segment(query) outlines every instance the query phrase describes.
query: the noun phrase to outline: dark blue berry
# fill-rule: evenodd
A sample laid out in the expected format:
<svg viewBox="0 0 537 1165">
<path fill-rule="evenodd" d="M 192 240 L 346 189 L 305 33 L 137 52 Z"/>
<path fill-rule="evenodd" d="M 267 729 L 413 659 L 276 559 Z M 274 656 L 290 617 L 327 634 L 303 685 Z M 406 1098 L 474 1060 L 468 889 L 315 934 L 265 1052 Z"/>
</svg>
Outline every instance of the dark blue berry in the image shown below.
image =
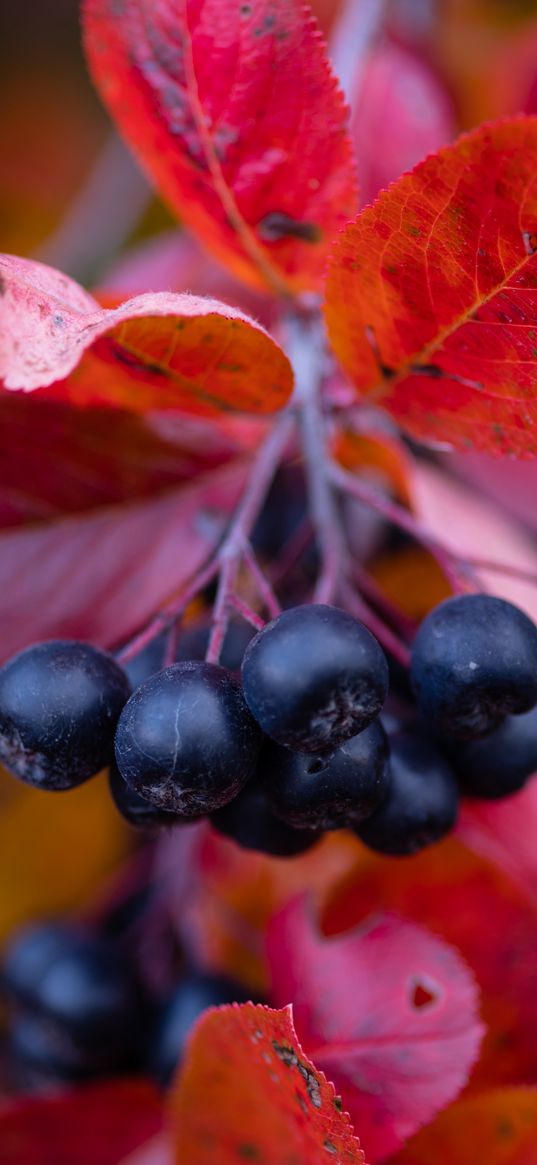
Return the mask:
<svg viewBox="0 0 537 1165">
<path fill-rule="evenodd" d="M 256 769 L 259 744 L 259 733 L 244 701 L 239 687 L 224 668 L 212 664 L 192 661 L 173 665 L 145 681 L 128 701 L 119 720 L 116 737 L 116 761 L 122 776 L 135 791 L 158 807 L 185 817 L 201 816 L 223 805 L 237 794 Z"/>
<path fill-rule="evenodd" d="M 182 1060 L 187 1039 L 194 1023 L 206 1008 L 234 1002 L 245 1002 L 248 997 L 243 988 L 232 980 L 220 975 L 202 974 L 191 974 L 184 978 L 163 1006 L 156 1024 L 149 1060 L 149 1064 L 152 1075 L 164 1086 L 168 1085 L 178 1064 Z"/>
<path fill-rule="evenodd" d="M 290 826 L 306 829 L 331 830 L 354 826 L 372 814 L 382 801 L 388 789 L 388 769 L 389 749 L 386 734 L 377 720 L 361 733 L 342 744 L 335 753 L 325 756 L 293 752 L 275 744 L 268 744 L 262 753 L 261 770 L 268 798 L 275 813 Z"/>
<path fill-rule="evenodd" d="M 92 933 L 48 924 L 26 928 L 13 938 L 5 954 L 3 970 L 3 984 L 12 998 L 67 1032 L 72 1043 L 92 1054 L 106 1048 L 109 1061 L 131 1044 L 140 1010 L 139 990 L 129 966 L 113 946 Z"/>
<path fill-rule="evenodd" d="M 448 599 L 433 610 L 422 623 L 413 646 L 411 673 L 414 690 L 424 716 L 440 733 L 460 739 L 472 739 L 490 732 L 505 715 L 527 712 L 537 703 L 537 627 L 521 610 L 504 600 L 484 594 L 469 594 Z"/>
<path fill-rule="evenodd" d="M 259 781 L 250 781 L 236 798 L 222 809 L 211 815 L 211 822 L 217 830 L 243 848 L 260 852 L 276 857 L 292 857 L 304 853 L 318 841 L 319 834 L 311 829 L 301 830 L 288 825 L 275 815 L 269 803 L 265 789 Z"/>
<path fill-rule="evenodd" d="M 151 830 L 172 826 L 184 821 L 184 819 L 153 804 L 139 794 L 124 780 L 115 763 L 110 766 L 109 781 L 110 792 L 115 805 L 122 817 L 131 825 L 137 828 Z"/>
<path fill-rule="evenodd" d="M 388 792 L 380 807 L 356 829 L 356 833 L 367 846 L 381 853 L 397 856 L 412 854 L 444 837 L 454 827 L 458 810 L 458 790 L 455 778 L 446 760 L 429 740 L 414 734 L 403 733 L 390 738 L 390 779 Z"/>
<path fill-rule="evenodd" d="M 471 796 L 489 799 L 497 799 L 511 795 L 523 787 L 530 776 L 537 772 L 537 707 L 526 713 L 508 717 L 490 734 L 477 740 L 460 743 L 450 751 L 450 758 L 464 791 Z"/>
<path fill-rule="evenodd" d="M 110 655 L 88 644 L 74 641 L 51 641 L 32 646 L 11 659 L 0 671 L 0 760 L 18 777 L 28 783 L 44 789 L 58 791 L 75 787 L 94 775 L 109 764 L 113 756 L 114 732 L 119 715 L 130 693 L 130 686 L 124 672 Z"/>
<path fill-rule="evenodd" d="M 384 653 L 376 640 L 364 626 L 344 611 L 326 605 L 307 605 L 286 610 L 256 635 L 245 652 L 242 668 L 244 694 L 251 711 L 265 733 L 283 746 L 302 752 L 324 752 L 334 750 L 344 741 L 365 729 L 378 715 L 387 693 L 388 669 Z"/>
</svg>

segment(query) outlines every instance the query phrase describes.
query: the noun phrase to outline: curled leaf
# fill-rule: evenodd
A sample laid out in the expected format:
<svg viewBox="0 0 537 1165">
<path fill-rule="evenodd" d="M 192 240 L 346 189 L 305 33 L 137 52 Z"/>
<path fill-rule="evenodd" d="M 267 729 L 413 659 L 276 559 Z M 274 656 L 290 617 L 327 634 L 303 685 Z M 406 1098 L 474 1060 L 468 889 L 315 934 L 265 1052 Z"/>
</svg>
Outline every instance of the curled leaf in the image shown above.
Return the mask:
<svg viewBox="0 0 537 1165">
<path fill-rule="evenodd" d="M 153 409 L 173 409 L 208 416 L 231 410 L 269 414 L 285 404 L 292 390 L 293 374 L 287 357 L 262 327 L 239 310 L 216 301 L 181 293 L 145 293 L 113 309 L 103 309 L 70 278 L 37 262 L 0 255 L 0 377 L 5 389 L 30 391 L 54 385 L 56 395 L 77 405 L 106 404 L 141 412 Z"/>
</svg>

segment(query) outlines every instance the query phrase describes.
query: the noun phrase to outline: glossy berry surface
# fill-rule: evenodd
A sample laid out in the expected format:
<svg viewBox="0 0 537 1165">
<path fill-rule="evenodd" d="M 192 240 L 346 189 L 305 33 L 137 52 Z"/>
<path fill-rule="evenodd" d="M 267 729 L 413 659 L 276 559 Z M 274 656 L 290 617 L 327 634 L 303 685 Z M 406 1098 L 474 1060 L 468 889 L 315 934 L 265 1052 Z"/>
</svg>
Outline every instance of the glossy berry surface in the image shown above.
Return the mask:
<svg viewBox="0 0 537 1165">
<path fill-rule="evenodd" d="M 422 623 L 415 640 L 412 653 L 411 677 L 416 696 L 425 717 L 439 732 L 460 739 L 473 739 L 490 732 L 505 715 L 529 711 L 537 702 L 537 627 L 521 610 L 504 600 L 485 594 L 469 594 L 448 599 L 433 610 Z"/>
<path fill-rule="evenodd" d="M 47 1019 L 50 1023 L 64 1028 L 72 1042 L 90 1051 L 106 1046 L 109 1057 L 130 1044 L 139 1010 L 139 994 L 128 965 L 113 946 L 94 934 L 65 927 L 45 924 L 27 928 L 14 937 L 6 952 L 3 968 L 3 986 L 12 998 Z"/>
<path fill-rule="evenodd" d="M 331 830 L 354 826 L 372 814 L 382 801 L 388 790 L 388 768 L 389 750 L 387 736 L 378 720 L 358 735 L 345 742 L 335 753 L 325 757 L 293 752 L 273 743 L 263 750 L 261 770 L 268 798 L 275 813 L 292 827 Z"/>
<path fill-rule="evenodd" d="M 364 626 L 344 611 L 326 605 L 307 605 L 286 610 L 258 633 L 246 650 L 242 667 L 243 689 L 248 706 L 265 733 L 280 744 L 297 751 L 314 753 L 331 750 L 367 727 L 378 716 L 387 693 L 388 669 L 384 653 L 376 640 Z"/>
<path fill-rule="evenodd" d="M 178 1064 L 182 1060 L 187 1039 L 194 1023 L 206 1008 L 234 1002 L 245 1002 L 248 997 L 243 988 L 232 980 L 220 975 L 200 974 L 192 974 L 185 977 L 162 1007 L 155 1027 L 149 1059 L 149 1064 L 152 1075 L 165 1087 L 169 1083 Z"/>
<path fill-rule="evenodd" d="M 25 782 L 47 790 L 60 791 L 77 786 L 107 766 L 112 759 L 115 727 L 121 711 L 130 693 L 130 686 L 126 675 L 111 656 L 89 644 L 73 641 L 51 641 L 32 646 L 11 659 L 0 671 L 0 760 L 8 769 Z"/>
<path fill-rule="evenodd" d="M 237 794 L 256 769 L 259 744 L 259 733 L 244 701 L 239 687 L 224 668 L 208 663 L 191 661 L 173 665 L 149 679 L 138 688 L 126 705 L 119 720 L 116 737 L 116 759 L 119 770 L 131 788 L 160 808 L 187 817 L 201 816 L 223 805 Z"/>
<path fill-rule="evenodd" d="M 112 799 L 118 811 L 126 822 L 138 829 L 154 830 L 175 825 L 180 821 L 176 814 L 167 811 L 153 804 L 139 794 L 124 780 L 115 763 L 110 766 L 109 779 L 109 786 Z"/>
<path fill-rule="evenodd" d="M 537 770 L 537 707 L 526 713 L 508 717 L 490 734 L 477 740 L 463 743 L 453 750 L 451 757 L 454 769 L 463 787 L 463 791 L 471 796 L 489 799 L 497 799 L 511 795 L 523 787 L 526 782 Z"/>
<path fill-rule="evenodd" d="M 417 735 L 402 733 L 390 739 L 390 780 L 388 792 L 380 807 L 356 829 L 357 836 L 369 847 L 387 855 L 400 856 L 412 854 L 444 837 L 453 827 L 457 818 L 459 797 L 456 780 L 447 762 L 430 741 Z"/>
<path fill-rule="evenodd" d="M 319 834 L 310 829 L 302 830 L 291 827 L 275 815 L 270 805 L 264 788 L 259 781 L 251 781 L 232 802 L 211 816 L 211 822 L 217 830 L 243 848 L 260 852 L 277 857 L 294 857 L 307 851 L 317 842 Z"/>
</svg>

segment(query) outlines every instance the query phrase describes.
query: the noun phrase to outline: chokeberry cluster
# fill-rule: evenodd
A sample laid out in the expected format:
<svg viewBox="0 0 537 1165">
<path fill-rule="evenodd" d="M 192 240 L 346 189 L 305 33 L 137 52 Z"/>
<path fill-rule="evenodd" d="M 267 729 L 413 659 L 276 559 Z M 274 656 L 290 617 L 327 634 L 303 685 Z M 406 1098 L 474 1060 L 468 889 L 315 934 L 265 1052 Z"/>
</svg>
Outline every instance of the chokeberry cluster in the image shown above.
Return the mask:
<svg viewBox="0 0 537 1165">
<path fill-rule="evenodd" d="M 111 794 L 120 813 L 133 825 L 153 829 L 209 818 L 216 829 L 241 845 L 281 857 L 306 852 L 325 831 L 351 829 L 371 848 L 390 855 L 407 855 L 443 837 L 456 822 L 460 793 L 494 799 L 516 792 L 537 769 L 537 628 L 523 612 L 506 601 L 484 594 L 466 594 L 442 602 L 424 620 L 413 644 L 410 677 L 416 703 L 395 715 L 386 710 L 389 671 L 386 656 L 370 630 L 347 612 L 332 606 L 312 604 L 287 609 L 248 640 L 240 673 L 202 659 L 182 659 L 147 676 L 130 695 L 129 679 L 112 656 L 87 644 L 67 641 L 38 644 L 14 657 L 0 672 L 0 760 L 21 779 L 45 789 L 62 790 L 76 786 L 109 765 Z"/>
</svg>

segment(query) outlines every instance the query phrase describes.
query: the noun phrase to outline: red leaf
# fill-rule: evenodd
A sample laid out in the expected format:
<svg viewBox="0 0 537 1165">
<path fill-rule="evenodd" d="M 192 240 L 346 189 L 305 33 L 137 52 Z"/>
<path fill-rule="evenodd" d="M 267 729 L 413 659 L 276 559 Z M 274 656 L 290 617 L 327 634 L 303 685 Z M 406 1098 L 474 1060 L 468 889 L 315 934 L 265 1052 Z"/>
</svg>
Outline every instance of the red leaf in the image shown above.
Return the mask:
<svg viewBox="0 0 537 1165">
<path fill-rule="evenodd" d="M 0 392 L 0 529 L 35 522 L 49 521 L 69 514 L 95 510 L 102 506 L 139 500 L 188 481 L 232 459 L 254 443 L 240 433 L 231 431 L 231 425 L 244 427 L 246 422 L 237 418 L 216 423 L 170 413 L 139 416 L 123 409 L 86 407 L 81 409 L 50 397 L 47 389 L 34 393 Z"/>
<path fill-rule="evenodd" d="M 180 588 L 205 561 L 217 543 L 244 482 L 245 464 L 235 462 L 152 499 L 129 505 L 104 506 L 92 512 L 0 534 L 0 589 L 3 597 L 0 618 L 1 657 L 5 658 L 39 639 L 62 637 L 85 638 L 103 646 L 111 646 L 131 634 L 151 616 L 171 593 Z"/>
<path fill-rule="evenodd" d="M 397 911 L 417 923 L 433 928 L 436 933 L 458 948 L 475 975 L 481 992 L 482 1015 L 487 1029 L 479 1061 L 472 1076 L 471 1087 L 475 1089 L 502 1083 L 525 1082 L 535 1074 L 537 1035 L 537 1015 L 535 1007 L 537 945 L 537 913 L 526 897 L 502 870 L 465 848 L 454 839 L 437 845 L 402 862 L 373 855 L 364 849 L 359 853 L 354 871 L 329 888 L 328 899 L 323 914 L 323 930 L 333 933 L 361 924 L 375 910 Z"/>
<path fill-rule="evenodd" d="M 365 204 L 373 200 L 382 189 L 430 153 L 449 143 L 455 135 L 454 113 L 450 100 L 440 81 L 427 64 L 415 54 L 395 43 L 386 40 L 372 51 L 359 85 L 359 100 L 353 112 L 351 127 L 356 145 L 359 166 L 361 203 Z"/>
<path fill-rule="evenodd" d="M 273 983 L 273 997 L 278 1004 L 293 1001 L 297 1030 L 308 1053 L 334 1081 L 363 1140 L 368 1157 L 376 1161 L 384 1159 L 455 1096 L 464 1085 L 477 1054 L 483 1030 L 477 1018 L 477 992 L 473 977 L 457 953 L 430 933 L 410 923 L 390 916 L 370 921 L 353 933 L 327 941 L 315 928 L 303 898 L 290 904 L 274 921 L 269 931 L 268 947 Z"/>
<path fill-rule="evenodd" d="M 537 1090 L 529 1087 L 497 1090 L 459 1101 L 439 1116 L 431 1126 L 420 1133 L 401 1154 L 394 1159 L 391 1165 L 441 1165 L 537 1165 Z"/>
<path fill-rule="evenodd" d="M 56 396 L 80 405 L 97 404 L 114 405 L 136 411 L 171 408 L 208 416 L 231 409 L 267 414 L 284 405 L 292 389 L 293 375 L 286 355 L 261 327 L 238 310 L 215 301 L 185 294 L 145 293 L 114 309 L 104 310 L 72 280 L 45 265 L 9 256 L 0 256 L 0 286 L 2 294 L 2 348 L 0 352 L 0 376 L 6 389 L 30 391 L 56 384 Z"/>
<path fill-rule="evenodd" d="M 0 1111 L 0 1158 L 3 1165 L 76 1165 L 113 1165 L 157 1132 L 162 1122 L 160 1097 L 148 1082 L 135 1079 L 100 1083 L 48 1098 L 21 1100 Z"/>
<path fill-rule="evenodd" d="M 164 0 L 158 5 L 146 0 L 84 0 L 85 48 L 95 83 L 111 115 L 168 202 L 210 250 L 248 282 L 285 291 L 319 288 L 331 238 L 356 208 L 356 192 L 346 111 L 314 20 L 299 0 L 254 0 L 246 5 L 233 0 Z"/>
<path fill-rule="evenodd" d="M 390 187 L 345 230 L 336 242 L 327 283 L 326 314 L 331 344 L 360 394 L 381 403 L 413 435 L 463 449 L 473 447 L 503 455 L 534 456 L 537 452 L 536 439 L 537 327 L 537 117 L 520 118 L 482 127 L 429 158 Z"/>
<path fill-rule="evenodd" d="M 171 1095 L 172 1134 L 177 1165 L 236 1165 L 246 1161 L 261 1162 L 265 1165 L 324 1165 L 332 1159 L 344 1165 L 363 1165 L 364 1158 L 347 1115 L 343 1113 L 333 1087 L 304 1054 L 293 1027 L 291 1007 L 276 1011 L 249 1003 L 212 1009 L 198 1021 L 192 1035 L 186 1060 Z"/>
</svg>

